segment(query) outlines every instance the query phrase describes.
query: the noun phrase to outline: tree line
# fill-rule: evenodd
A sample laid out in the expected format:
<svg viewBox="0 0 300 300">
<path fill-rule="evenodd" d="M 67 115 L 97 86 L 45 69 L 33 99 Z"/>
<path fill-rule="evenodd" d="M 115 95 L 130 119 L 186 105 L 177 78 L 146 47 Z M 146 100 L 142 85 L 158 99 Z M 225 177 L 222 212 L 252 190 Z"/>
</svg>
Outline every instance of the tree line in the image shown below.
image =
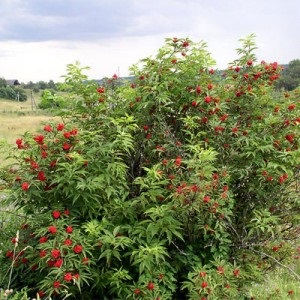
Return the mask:
<svg viewBox="0 0 300 300">
<path fill-rule="evenodd" d="M 51 100 L 56 93 L 59 89 L 59 84 L 54 82 L 53 80 L 45 81 L 40 81 L 36 82 L 30 81 L 26 83 L 21 83 L 19 87 L 8 85 L 5 78 L 0 78 L 0 98 L 19 101 L 26 101 L 27 97 L 26 93 L 24 89 L 29 89 L 36 93 L 40 92 L 42 90 L 44 96 L 44 91 L 49 90 L 52 97 L 46 97 L 47 103 L 43 108 L 47 108 L 51 107 L 56 106 L 51 104 Z M 291 91 L 295 89 L 300 86 L 300 59 L 294 59 L 286 65 L 282 65 L 283 69 L 281 75 L 279 79 L 275 85 L 275 89 L 280 90 Z M 45 94 L 49 96 L 49 92 Z"/>
<path fill-rule="evenodd" d="M 300 59 L 297 59 L 290 61 L 288 65 L 284 66 L 283 70 L 279 79 L 275 87 L 278 89 L 283 89 L 287 91 L 290 91 L 296 89 L 300 84 Z"/>
<path fill-rule="evenodd" d="M 31 90 L 35 93 L 48 90 L 53 94 L 58 90 L 58 84 L 53 81 L 54 80 L 49 80 L 48 82 L 42 81 L 34 82 L 30 81 L 27 83 L 23 83 L 15 85 L 8 84 L 8 80 L 4 78 L 0 78 L 0 98 L 16 101 L 20 101 L 22 102 L 27 100 L 27 95 L 25 90 L 27 89 Z"/>
</svg>

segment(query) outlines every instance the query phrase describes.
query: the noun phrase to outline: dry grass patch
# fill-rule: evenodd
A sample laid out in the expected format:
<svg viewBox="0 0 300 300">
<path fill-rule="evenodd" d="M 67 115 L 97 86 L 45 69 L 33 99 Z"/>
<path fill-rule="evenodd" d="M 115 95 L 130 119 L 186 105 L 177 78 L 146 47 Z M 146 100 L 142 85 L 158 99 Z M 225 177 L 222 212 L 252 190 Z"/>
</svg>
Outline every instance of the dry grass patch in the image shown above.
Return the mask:
<svg viewBox="0 0 300 300">
<path fill-rule="evenodd" d="M 9 163 L 6 158 L 8 149 L 5 145 L 14 145 L 17 138 L 21 137 L 24 133 L 28 131 L 34 134 L 42 130 L 42 124 L 44 123 L 61 120 L 59 119 L 61 118 L 49 116 L 45 111 L 34 108 L 30 100 L 30 99 L 24 102 L 19 102 L 1 99 L 0 100 L 0 143 L 1 147 L 0 156 L 0 165 L 5 165 Z"/>
<path fill-rule="evenodd" d="M 34 105 L 32 108 L 32 104 L 30 100 L 29 100 L 22 102 L 18 102 L 10 100 L 6 100 L 0 99 L 0 114 L 13 113 L 20 112 L 18 113 L 33 111 L 33 109 L 36 109 Z"/>
<path fill-rule="evenodd" d="M 53 117 L 42 115 L 32 115 L 16 116 L 4 115 L 0 115 L 0 122 L 2 125 L 0 131 L 0 139 L 4 139 L 10 144 L 15 142 L 16 138 L 20 137 L 24 133 L 28 131 L 35 133 L 41 130 L 41 124 L 46 122 L 50 122 L 56 119 Z"/>
</svg>

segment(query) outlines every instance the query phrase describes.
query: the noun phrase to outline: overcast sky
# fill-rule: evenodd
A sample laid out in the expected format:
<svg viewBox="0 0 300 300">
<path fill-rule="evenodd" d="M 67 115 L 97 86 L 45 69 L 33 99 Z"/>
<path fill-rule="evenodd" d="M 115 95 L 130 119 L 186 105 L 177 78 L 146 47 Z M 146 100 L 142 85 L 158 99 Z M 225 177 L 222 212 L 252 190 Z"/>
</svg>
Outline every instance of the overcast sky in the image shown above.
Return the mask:
<svg viewBox="0 0 300 300">
<path fill-rule="evenodd" d="M 17 79 L 22 82 L 47 80 L 62 81 L 61 76 L 66 73 L 66 65 L 78 61 L 84 66 L 90 66 L 89 78 L 99 79 L 117 73 L 121 76 L 128 76 L 128 67 L 142 59 L 155 54 L 158 48 L 164 44 L 164 39 L 168 37 L 188 37 L 196 42 L 205 41 L 219 68 L 223 68 L 236 57 L 235 49 L 240 46 L 238 40 L 252 33 L 256 35 L 258 59 L 272 62 L 287 63 L 294 59 L 300 58 L 300 0 L 294 0 L 103 0 L 0 0 L 0 77 L 7 79 Z"/>
</svg>

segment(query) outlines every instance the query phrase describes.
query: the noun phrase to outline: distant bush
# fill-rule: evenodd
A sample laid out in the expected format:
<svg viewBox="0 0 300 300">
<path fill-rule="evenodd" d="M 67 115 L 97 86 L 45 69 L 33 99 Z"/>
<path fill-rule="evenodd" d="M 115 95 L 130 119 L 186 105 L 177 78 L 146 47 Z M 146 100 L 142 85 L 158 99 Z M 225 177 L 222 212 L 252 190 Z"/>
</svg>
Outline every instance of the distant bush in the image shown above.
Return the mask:
<svg viewBox="0 0 300 300">
<path fill-rule="evenodd" d="M 5 88 L 6 90 L 6 96 L 7 94 L 6 98 L 9 99 L 16 100 L 17 94 L 15 90 L 15 89 L 10 86 L 9 86 Z"/>
<path fill-rule="evenodd" d="M 6 80 L 4 78 L 0 78 L 0 88 L 5 87 L 6 87 Z"/>
<path fill-rule="evenodd" d="M 18 101 L 19 101 L 23 102 L 27 100 L 27 95 L 24 89 L 18 88 L 16 88 L 15 91 L 17 93 L 19 93 Z"/>
<path fill-rule="evenodd" d="M 0 98 L 7 98 L 7 92 L 5 87 L 0 87 Z"/>
<path fill-rule="evenodd" d="M 22 102 L 27 100 L 27 96 L 25 90 L 20 88 L 10 87 L 12 86 L 8 86 L 6 87 L 0 87 L 0 98 L 2 98 L 10 100 L 17 100 Z"/>
</svg>

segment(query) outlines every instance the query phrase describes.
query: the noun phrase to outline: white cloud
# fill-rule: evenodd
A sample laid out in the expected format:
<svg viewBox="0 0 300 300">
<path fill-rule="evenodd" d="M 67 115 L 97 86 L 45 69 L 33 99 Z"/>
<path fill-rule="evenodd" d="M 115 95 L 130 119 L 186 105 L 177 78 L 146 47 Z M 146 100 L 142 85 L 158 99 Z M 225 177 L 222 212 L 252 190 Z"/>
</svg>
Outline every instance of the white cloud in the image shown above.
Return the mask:
<svg viewBox="0 0 300 300">
<path fill-rule="evenodd" d="M 47 81 L 51 79 L 58 81 L 63 80 L 59 77 L 65 74 L 67 64 L 74 63 L 78 60 L 84 66 L 91 66 L 89 74 L 90 78 L 101 78 L 107 76 L 111 76 L 115 73 L 120 73 L 120 76 L 126 76 L 129 74 L 128 70 L 131 65 L 137 63 L 139 59 L 152 55 L 163 43 L 163 38 L 159 39 L 156 36 L 143 38 L 130 37 L 106 39 L 96 43 L 88 42 L 63 42 L 59 41 L 55 42 L 36 42 L 30 43 L 10 42 L 0 43 L 0 58 L 1 72 L 0 77 L 11 78 L 17 78 L 23 82 L 44 80 Z"/>
<path fill-rule="evenodd" d="M 0 76 L 7 78 L 17 78 L 22 81 L 59 80 L 59 76 L 64 74 L 66 65 L 79 60 L 82 64 L 91 66 L 90 77 L 97 78 L 111 75 L 119 70 L 122 77 L 128 75 L 128 67 L 140 59 L 155 53 L 167 37 L 189 37 L 196 42 L 203 40 L 208 43 L 208 49 L 221 68 L 225 67 L 227 63 L 236 58 L 235 50 L 239 45 L 239 39 L 251 33 L 255 33 L 257 37 L 259 59 L 286 63 L 300 56 L 299 21 L 300 4 L 298 0 L 281 1 L 277 0 L 254 0 L 250 1 L 238 0 L 151 0 L 91 0 L 87 2 L 83 0 L 1 0 L 0 23 Z"/>
</svg>

